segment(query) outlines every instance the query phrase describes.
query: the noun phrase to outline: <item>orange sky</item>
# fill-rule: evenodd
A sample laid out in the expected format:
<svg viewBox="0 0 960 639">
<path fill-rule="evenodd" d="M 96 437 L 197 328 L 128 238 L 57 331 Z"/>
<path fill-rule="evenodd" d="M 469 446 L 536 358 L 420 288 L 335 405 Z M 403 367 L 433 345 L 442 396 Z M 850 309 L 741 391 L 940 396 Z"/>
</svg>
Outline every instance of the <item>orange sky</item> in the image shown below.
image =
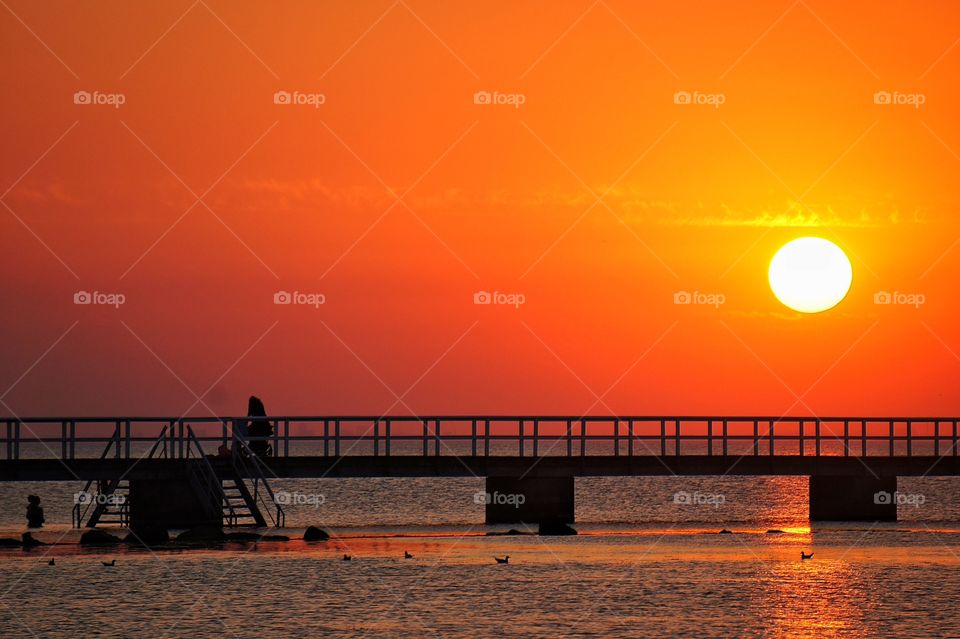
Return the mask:
<svg viewBox="0 0 960 639">
<path fill-rule="evenodd" d="M 432 3 L 411 0 L 339 3 L 127 2 L 74 3 L 4 0 L 0 9 L 3 117 L 0 121 L 0 291 L 3 297 L 0 411 L 17 415 L 239 413 L 250 393 L 261 395 L 269 411 L 288 413 L 580 413 L 959 414 L 958 237 L 960 6 L 952 2 L 522 2 Z M 819 316 L 799 316 L 777 303 L 766 282 L 766 264 L 785 240 L 813 233 L 844 246 L 854 263 L 854 286 L 842 305 Z M 675 291 L 722 293 L 723 306 L 675 305 Z M 277 290 L 323 294 L 323 306 L 275 305 Z M 473 304 L 479 290 L 523 294 L 521 307 Z M 77 291 L 123 294 L 121 307 L 74 304 Z M 922 306 L 875 305 L 875 292 L 922 293 Z M 522 105 L 473 103 L 477 91 L 522 95 Z M 323 104 L 274 104 L 276 91 L 323 96 Z M 123 105 L 74 103 L 76 91 L 122 96 Z M 721 104 L 675 104 L 677 91 L 690 93 Z M 923 104 L 875 104 L 878 90 L 904 101 Z"/>
</svg>

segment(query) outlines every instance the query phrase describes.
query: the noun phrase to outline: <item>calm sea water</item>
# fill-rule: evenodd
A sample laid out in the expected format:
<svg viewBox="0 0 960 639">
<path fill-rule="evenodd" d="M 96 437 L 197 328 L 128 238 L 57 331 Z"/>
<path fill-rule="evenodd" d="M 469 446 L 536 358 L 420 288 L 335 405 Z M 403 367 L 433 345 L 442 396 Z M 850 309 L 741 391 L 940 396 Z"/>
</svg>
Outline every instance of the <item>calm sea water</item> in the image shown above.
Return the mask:
<svg viewBox="0 0 960 639">
<path fill-rule="evenodd" d="M 326 527 L 337 536 L 331 542 L 235 544 L 208 550 L 87 550 L 72 544 L 78 534 L 69 528 L 74 483 L 0 484 L 1 535 L 21 533 L 27 493 L 41 495 L 49 524 L 37 537 L 60 545 L 32 550 L 0 550 L 0 637 L 426 637 L 960 637 L 960 479 L 902 479 L 901 493 L 923 497 L 921 505 L 901 505 L 899 524 L 836 524 L 811 528 L 807 520 L 807 481 L 802 478 L 594 478 L 577 480 L 577 537 L 485 536 L 501 528 L 483 526 L 483 508 L 473 497 L 484 485 L 474 479 L 347 479 L 276 481 L 276 488 L 313 501 L 287 507 L 289 532 L 296 536 L 308 523 Z M 674 503 L 678 490 L 697 496 L 690 505 Z M 495 565 L 493 556 L 511 555 L 510 565 Z M 800 549 L 815 552 L 813 561 L 799 561 Z M 118 559 L 113 569 L 100 565 L 107 558 Z M 735 531 L 732 535 L 716 534 L 721 527 Z"/>
</svg>

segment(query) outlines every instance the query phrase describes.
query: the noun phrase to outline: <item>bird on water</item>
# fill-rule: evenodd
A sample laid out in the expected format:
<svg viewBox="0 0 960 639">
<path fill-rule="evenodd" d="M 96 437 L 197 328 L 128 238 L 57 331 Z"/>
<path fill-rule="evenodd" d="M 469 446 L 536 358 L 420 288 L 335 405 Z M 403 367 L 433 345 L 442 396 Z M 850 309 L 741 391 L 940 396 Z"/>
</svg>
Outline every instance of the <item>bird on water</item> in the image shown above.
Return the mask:
<svg viewBox="0 0 960 639">
<path fill-rule="evenodd" d="M 506 555 L 504 558 L 494 557 L 495 560 L 497 564 L 508 564 L 509 562 L 510 556 Z"/>
</svg>

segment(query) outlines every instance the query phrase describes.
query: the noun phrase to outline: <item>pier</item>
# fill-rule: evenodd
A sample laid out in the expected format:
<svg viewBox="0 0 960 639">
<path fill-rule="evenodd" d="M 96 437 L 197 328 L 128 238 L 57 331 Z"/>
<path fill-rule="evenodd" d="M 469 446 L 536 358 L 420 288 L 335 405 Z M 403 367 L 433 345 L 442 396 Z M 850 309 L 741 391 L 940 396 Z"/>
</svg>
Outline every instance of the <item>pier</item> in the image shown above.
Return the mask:
<svg viewBox="0 0 960 639">
<path fill-rule="evenodd" d="M 959 476 L 958 418 L 888 417 L 637 416 L 270 416 L 273 435 L 259 438 L 243 435 L 248 417 L 75 417 L 0 419 L 0 481 L 79 481 L 93 497 L 88 505 L 77 504 L 76 526 L 104 523 L 180 526 L 214 523 L 229 525 L 283 525 L 282 505 L 275 503 L 269 481 L 281 478 L 404 477 L 476 477 L 485 479 L 488 494 L 523 495 L 523 506 L 487 503 L 487 523 L 572 523 L 575 500 L 573 478 L 589 476 L 723 476 L 793 475 L 810 477 L 809 499 L 811 520 L 895 521 L 897 476 Z M 269 446 L 269 454 L 254 455 L 250 446 Z M 111 508 L 109 495 L 122 495 Z"/>
</svg>

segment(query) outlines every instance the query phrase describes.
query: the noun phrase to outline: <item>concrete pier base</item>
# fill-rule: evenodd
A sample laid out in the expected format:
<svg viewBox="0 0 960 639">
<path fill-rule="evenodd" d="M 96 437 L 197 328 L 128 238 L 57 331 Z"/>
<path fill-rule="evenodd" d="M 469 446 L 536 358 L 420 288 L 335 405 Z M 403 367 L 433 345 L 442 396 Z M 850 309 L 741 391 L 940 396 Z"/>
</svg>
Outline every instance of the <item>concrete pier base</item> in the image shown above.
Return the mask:
<svg viewBox="0 0 960 639">
<path fill-rule="evenodd" d="M 487 524 L 501 524 L 524 523 L 530 524 L 553 523 L 573 524 L 575 517 L 574 477 L 569 477 L 486 477 L 486 495 L 485 519 Z"/>
<path fill-rule="evenodd" d="M 883 476 L 879 478 L 859 476 L 827 476 L 815 475 L 810 477 L 809 488 L 809 517 L 811 521 L 896 521 L 897 515 L 895 496 L 897 489 L 897 477 Z"/>
<path fill-rule="evenodd" d="M 134 529 L 161 528 L 173 529 L 203 526 L 222 526 L 221 508 L 220 504 L 212 502 L 212 498 L 199 493 L 187 478 L 175 478 L 162 480 L 140 479 L 130 481 L 130 527 Z"/>
</svg>

